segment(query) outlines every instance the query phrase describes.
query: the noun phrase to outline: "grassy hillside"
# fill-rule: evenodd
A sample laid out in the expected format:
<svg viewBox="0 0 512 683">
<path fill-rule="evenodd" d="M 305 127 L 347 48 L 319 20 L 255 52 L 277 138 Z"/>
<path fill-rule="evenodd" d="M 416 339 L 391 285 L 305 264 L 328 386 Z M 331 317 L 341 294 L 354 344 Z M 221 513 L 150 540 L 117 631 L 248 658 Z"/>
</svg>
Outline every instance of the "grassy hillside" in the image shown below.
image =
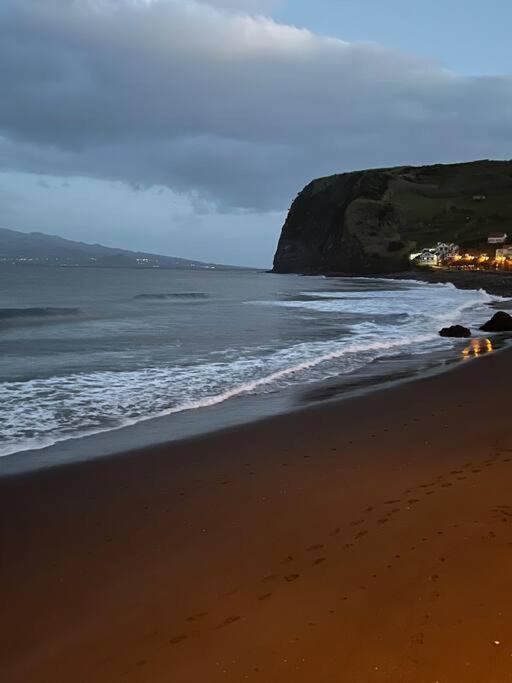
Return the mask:
<svg viewBox="0 0 512 683">
<path fill-rule="evenodd" d="M 407 267 L 409 252 L 434 244 L 438 241 L 453 241 L 467 248 L 486 243 L 490 232 L 506 231 L 512 236 L 512 161 L 479 161 L 470 163 L 368 170 L 331 176 L 313 181 L 301 192 L 293 203 L 282 231 L 274 262 L 275 272 L 387 272 Z"/>
</svg>

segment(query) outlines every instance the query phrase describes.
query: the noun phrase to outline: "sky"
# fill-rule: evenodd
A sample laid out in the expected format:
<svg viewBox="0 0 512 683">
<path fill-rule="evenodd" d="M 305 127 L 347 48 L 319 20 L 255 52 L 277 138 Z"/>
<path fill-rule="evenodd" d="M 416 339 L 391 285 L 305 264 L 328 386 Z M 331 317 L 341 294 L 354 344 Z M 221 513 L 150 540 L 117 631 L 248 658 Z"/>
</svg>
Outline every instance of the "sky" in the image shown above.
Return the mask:
<svg viewBox="0 0 512 683">
<path fill-rule="evenodd" d="M 314 177 L 368 167 L 512 158 L 512 43 L 509 39 L 512 11 L 510 0 L 432 0 L 428 3 L 391 0 L 147 0 L 2 0 L 0 7 L 0 226 L 25 231 L 40 231 L 89 242 L 224 263 L 269 267 L 287 210 L 297 193 Z"/>
</svg>

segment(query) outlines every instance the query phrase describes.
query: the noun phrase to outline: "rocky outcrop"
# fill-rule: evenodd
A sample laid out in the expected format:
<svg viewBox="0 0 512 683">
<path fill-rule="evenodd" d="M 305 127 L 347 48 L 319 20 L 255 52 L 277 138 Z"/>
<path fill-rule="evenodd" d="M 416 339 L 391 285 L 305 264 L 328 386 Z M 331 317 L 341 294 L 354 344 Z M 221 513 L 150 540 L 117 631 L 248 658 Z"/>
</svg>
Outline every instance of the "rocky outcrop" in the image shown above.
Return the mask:
<svg viewBox="0 0 512 683">
<path fill-rule="evenodd" d="M 344 273 L 348 274 L 387 273 L 409 269 L 409 253 L 440 241 L 452 241 L 468 248 L 486 243 L 489 232 L 512 231 L 512 162 L 480 161 L 473 163 L 419 167 L 403 167 L 352 172 L 314 180 L 297 197 L 291 207 L 281 234 L 274 260 L 274 273 Z"/>
<path fill-rule="evenodd" d="M 439 332 L 439 335 L 443 337 L 462 338 L 467 338 L 471 336 L 471 330 L 461 325 L 455 325 L 446 328 L 442 328 Z"/>
<path fill-rule="evenodd" d="M 490 332 L 495 332 L 512 331 L 512 317 L 507 313 L 503 311 L 499 311 L 488 321 L 482 326 L 479 328 L 483 331 Z"/>
</svg>

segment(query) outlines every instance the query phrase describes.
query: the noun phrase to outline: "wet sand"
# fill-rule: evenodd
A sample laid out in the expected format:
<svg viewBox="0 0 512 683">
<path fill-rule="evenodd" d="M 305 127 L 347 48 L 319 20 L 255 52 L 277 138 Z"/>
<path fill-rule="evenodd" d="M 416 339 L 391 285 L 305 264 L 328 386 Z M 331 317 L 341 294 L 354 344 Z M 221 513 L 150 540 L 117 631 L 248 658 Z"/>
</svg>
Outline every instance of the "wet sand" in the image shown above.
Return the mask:
<svg viewBox="0 0 512 683">
<path fill-rule="evenodd" d="M 450 372 L 182 443 L 0 479 L 2 619 L 0 629 L 0 680 L 10 683 L 111 683 L 119 681 L 154 683 L 280 682 L 499 683 L 512 680 L 512 433 L 510 390 L 512 352 L 505 351 L 466 363 Z"/>
</svg>

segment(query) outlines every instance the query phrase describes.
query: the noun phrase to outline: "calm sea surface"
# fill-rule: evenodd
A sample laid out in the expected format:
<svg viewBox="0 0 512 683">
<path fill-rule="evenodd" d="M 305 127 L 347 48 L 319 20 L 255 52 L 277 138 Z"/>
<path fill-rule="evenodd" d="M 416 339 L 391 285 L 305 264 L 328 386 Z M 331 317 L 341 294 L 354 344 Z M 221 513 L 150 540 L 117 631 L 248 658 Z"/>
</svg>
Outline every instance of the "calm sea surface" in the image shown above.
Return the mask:
<svg viewBox="0 0 512 683">
<path fill-rule="evenodd" d="M 112 450 L 140 442 L 170 439 L 297 406 L 319 382 L 337 382 L 353 388 L 377 378 L 384 379 L 396 371 L 426 368 L 454 356 L 461 343 L 438 337 L 439 327 L 453 323 L 475 323 L 487 318 L 492 297 L 483 292 L 458 290 L 451 286 L 375 279 L 331 279 L 273 275 L 247 270 L 160 270 L 6 267 L 0 269 L 0 456 L 35 449 L 42 457 L 54 443 L 63 451 L 76 452 L 77 438 L 100 433 L 104 450 Z M 124 443 L 121 435 L 130 433 L 129 442 Z"/>
</svg>

